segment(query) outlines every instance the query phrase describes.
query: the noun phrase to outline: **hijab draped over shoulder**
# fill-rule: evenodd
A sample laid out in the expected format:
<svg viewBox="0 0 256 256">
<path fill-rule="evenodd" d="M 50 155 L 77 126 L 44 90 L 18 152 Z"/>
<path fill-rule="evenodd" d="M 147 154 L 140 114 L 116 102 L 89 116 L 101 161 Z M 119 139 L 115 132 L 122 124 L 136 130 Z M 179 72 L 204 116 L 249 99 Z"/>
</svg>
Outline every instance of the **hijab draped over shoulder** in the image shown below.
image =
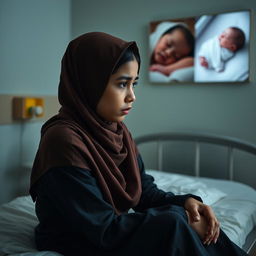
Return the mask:
<svg viewBox="0 0 256 256">
<path fill-rule="evenodd" d="M 59 113 L 50 119 L 42 126 L 41 133 L 41 139 L 32 169 L 31 180 L 30 193 L 34 201 L 37 199 L 36 188 L 37 183 L 44 174 L 52 168 L 57 167 L 76 167 L 91 171 L 98 183 L 104 197 L 113 207 L 117 214 L 124 212 L 138 203 L 141 195 L 141 187 L 140 174 L 137 160 L 138 152 L 129 132 L 123 122 L 115 122 L 111 123 L 103 121 L 96 113 L 96 107 L 104 91 L 110 77 L 118 61 L 127 48 L 130 47 L 138 54 L 138 49 L 135 42 L 127 42 L 107 34 L 100 32 L 92 32 L 83 35 L 70 42 L 63 57 L 62 61 L 58 97 L 61 107 Z"/>
</svg>

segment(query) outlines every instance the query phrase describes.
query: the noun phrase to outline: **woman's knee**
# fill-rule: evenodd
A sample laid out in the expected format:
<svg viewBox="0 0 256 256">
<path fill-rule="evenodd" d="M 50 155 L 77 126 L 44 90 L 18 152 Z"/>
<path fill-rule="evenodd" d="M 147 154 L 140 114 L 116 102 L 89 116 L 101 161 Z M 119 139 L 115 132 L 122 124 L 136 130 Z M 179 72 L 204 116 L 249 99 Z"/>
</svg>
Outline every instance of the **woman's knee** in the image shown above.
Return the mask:
<svg viewBox="0 0 256 256">
<path fill-rule="evenodd" d="M 167 225 L 171 227 L 172 227 L 172 229 L 176 226 L 183 226 L 188 225 L 187 216 L 182 213 L 175 211 L 168 211 L 161 214 L 159 215 L 158 220 L 161 224 L 162 225 Z"/>
</svg>

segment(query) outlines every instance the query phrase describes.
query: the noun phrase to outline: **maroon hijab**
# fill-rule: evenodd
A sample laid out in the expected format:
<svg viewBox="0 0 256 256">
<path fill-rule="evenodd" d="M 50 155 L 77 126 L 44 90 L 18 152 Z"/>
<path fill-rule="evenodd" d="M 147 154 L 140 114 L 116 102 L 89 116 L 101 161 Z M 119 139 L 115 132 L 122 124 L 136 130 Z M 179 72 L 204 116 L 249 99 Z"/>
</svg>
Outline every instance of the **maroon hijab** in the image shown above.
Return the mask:
<svg viewBox="0 0 256 256">
<path fill-rule="evenodd" d="M 104 91 L 108 81 L 118 61 L 127 48 L 130 47 L 138 54 L 138 49 L 135 42 L 126 42 L 120 39 L 104 33 L 98 32 L 93 32 L 82 35 L 70 42 L 63 57 L 62 62 L 58 96 L 61 106 L 60 113 L 48 120 L 43 126 L 41 132 L 41 139 L 32 170 L 30 192 L 33 200 L 36 200 L 36 185 L 42 176 L 51 168 L 56 167 L 73 166 L 89 170 L 91 171 L 97 180 L 104 197 L 113 207 L 117 214 L 124 212 L 138 203 L 141 193 L 141 185 L 139 169 L 137 161 L 137 151 L 133 140 L 126 126 L 122 122 L 114 123 L 109 123 L 105 122 L 98 117 L 95 111 L 97 105 Z"/>
</svg>

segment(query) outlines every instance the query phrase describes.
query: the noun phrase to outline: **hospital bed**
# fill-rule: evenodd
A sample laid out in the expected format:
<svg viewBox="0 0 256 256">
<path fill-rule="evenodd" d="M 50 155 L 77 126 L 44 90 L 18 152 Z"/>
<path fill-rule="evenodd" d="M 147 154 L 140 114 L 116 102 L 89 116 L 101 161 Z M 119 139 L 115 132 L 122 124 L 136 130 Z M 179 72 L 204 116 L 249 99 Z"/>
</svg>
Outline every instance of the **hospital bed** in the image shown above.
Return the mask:
<svg viewBox="0 0 256 256">
<path fill-rule="evenodd" d="M 208 134 L 186 133 L 160 133 L 142 136 L 137 138 L 136 142 L 144 160 L 147 173 L 153 176 L 158 187 L 166 191 L 171 191 L 176 194 L 184 194 L 191 193 L 200 196 L 204 202 L 212 207 L 221 225 L 221 227 L 231 240 L 246 251 L 252 256 L 256 256 L 256 190 L 250 185 L 244 184 L 247 173 L 255 173 L 256 165 L 256 145 L 230 137 L 220 136 Z M 208 171 L 214 165 L 219 170 L 210 172 L 215 178 L 206 177 Z M 224 177 L 218 178 L 216 172 Z M 247 165 L 250 160 L 251 165 Z"/>
<path fill-rule="evenodd" d="M 256 159 L 256 145 L 232 138 L 205 134 L 177 133 L 162 133 L 142 136 L 135 139 L 145 163 L 147 173 L 153 176 L 158 187 L 166 191 L 171 191 L 177 194 L 184 194 L 191 193 L 200 196 L 204 202 L 212 207 L 221 225 L 221 227 L 231 240 L 248 252 L 252 256 L 256 256 L 256 191 L 253 187 L 240 182 L 238 173 L 246 173 L 245 169 L 238 170 L 236 158 L 239 157 L 238 168 L 242 167 L 238 152 L 242 154 L 247 154 Z M 35 212 L 34 204 L 29 196 L 22 196 L 16 198 L 10 202 L 0 206 L 0 256 L 8 255 L 17 256 L 58 256 L 58 253 L 48 251 L 38 252 L 35 247 L 34 238 L 34 229 L 38 222 Z M 215 162 L 222 162 L 222 166 L 218 166 L 221 174 L 228 173 L 227 179 L 219 178 L 202 177 L 207 170 L 213 165 L 211 161 L 215 157 Z M 193 161 L 188 161 L 189 157 L 188 150 L 192 150 Z M 181 165 L 190 171 L 179 169 L 177 163 L 181 163 Z M 220 161 L 220 156 L 225 156 L 226 161 Z M 187 161 L 193 164 L 191 168 L 187 166 Z M 208 146 L 217 147 L 209 151 Z M 170 163 L 175 165 L 175 167 L 169 167 Z M 208 157 L 206 163 L 203 159 Z M 214 151 L 220 152 L 219 154 Z"/>
</svg>

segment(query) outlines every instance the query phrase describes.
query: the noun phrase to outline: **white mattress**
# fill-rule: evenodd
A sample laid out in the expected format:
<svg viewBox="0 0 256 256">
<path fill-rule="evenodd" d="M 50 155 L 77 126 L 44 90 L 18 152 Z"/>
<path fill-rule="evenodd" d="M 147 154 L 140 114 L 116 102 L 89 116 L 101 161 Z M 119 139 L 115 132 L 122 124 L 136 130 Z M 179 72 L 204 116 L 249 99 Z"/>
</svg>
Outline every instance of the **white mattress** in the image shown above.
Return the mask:
<svg viewBox="0 0 256 256">
<path fill-rule="evenodd" d="M 166 191 L 172 191 L 176 194 L 192 193 L 201 197 L 206 204 L 211 205 L 220 223 L 222 229 L 234 243 L 241 247 L 244 245 L 247 236 L 256 224 L 256 190 L 244 184 L 237 182 L 224 180 L 205 178 L 198 178 L 186 175 L 175 174 L 152 170 L 146 171 L 155 178 L 155 183 L 158 184 L 158 187 Z"/>
<path fill-rule="evenodd" d="M 25 196 L 23 197 L 19 197 L 8 203 L 0 206 L 0 256 L 6 255 L 17 256 L 30 256 L 34 255 L 39 256 L 61 256 L 58 253 L 45 251 L 46 252 L 38 252 L 35 247 L 34 240 L 34 228 L 38 222 L 35 212 L 34 204 L 32 201 L 30 196 Z"/>
<path fill-rule="evenodd" d="M 256 191 L 250 187 L 241 183 L 203 178 L 195 178 L 190 176 L 166 173 L 149 169 L 147 172 L 154 176 L 156 182 L 161 189 L 168 191 L 172 191 L 177 194 L 192 193 L 202 197 L 203 201 L 212 206 L 221 224 L 222 228 L 230 238 L 233 241 L 241 247 L 244 243 L 247 235 L 256 223 Z M 60 256 L 60 254 L 53 252 L 37 252 L 35 248 L 34 239 L 34 228 L 38 221 L 35 214 L 34 204 L 29 196 L 19 197 L 8 203 L 0 206 L 0 256 L 6 255 L 19 256 Z"/>
</svg>

